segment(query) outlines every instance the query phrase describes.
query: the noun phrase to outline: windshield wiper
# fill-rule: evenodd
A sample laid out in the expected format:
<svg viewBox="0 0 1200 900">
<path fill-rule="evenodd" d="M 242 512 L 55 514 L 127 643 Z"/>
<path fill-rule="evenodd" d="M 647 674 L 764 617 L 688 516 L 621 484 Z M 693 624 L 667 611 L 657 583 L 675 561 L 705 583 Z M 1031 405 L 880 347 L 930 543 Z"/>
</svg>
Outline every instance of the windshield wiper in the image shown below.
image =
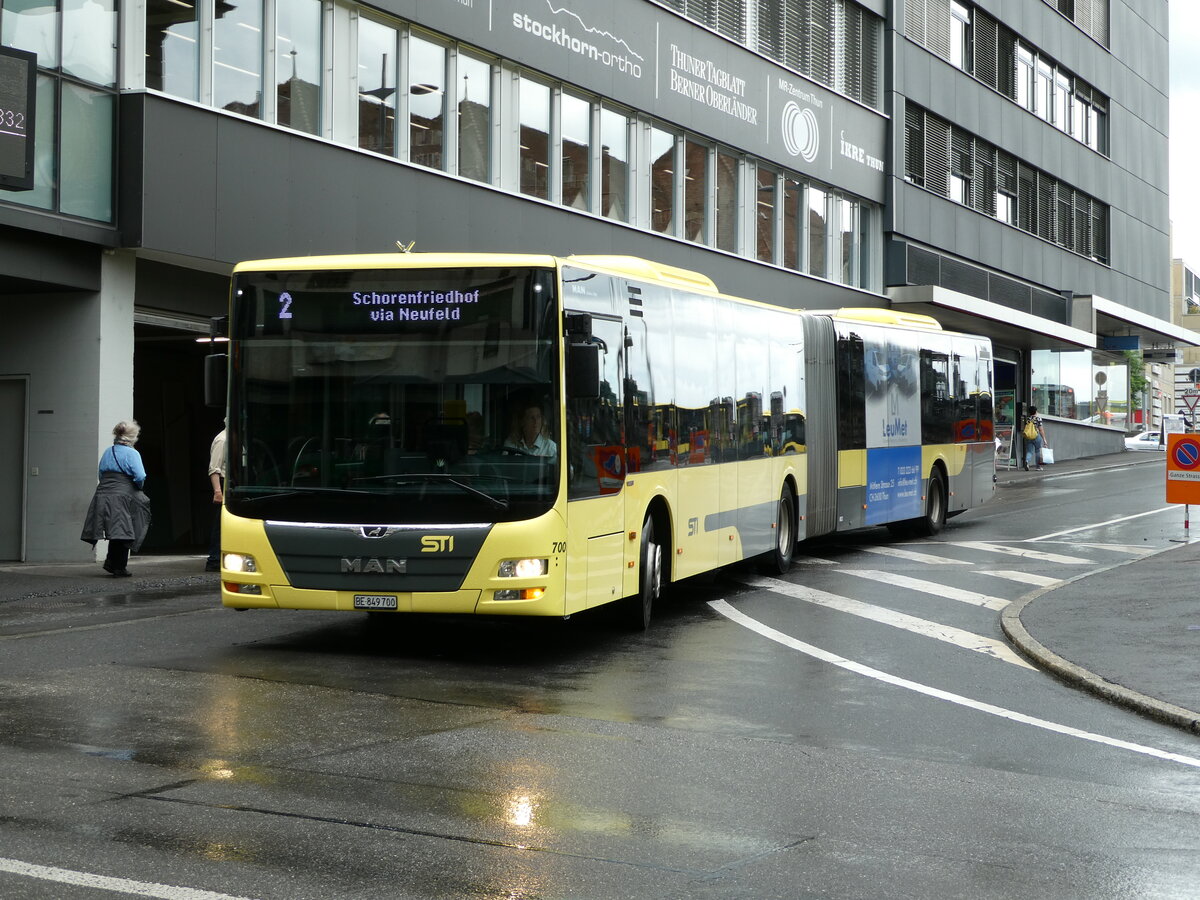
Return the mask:
<svg viewBox="0 0 1200 900">
<path fill-rule="evenodd" d="M 391 484 L 401 485 L 408 482 L 419 481 L 423 482 L 432 480 L 453 485 L 488 502 L 494 508 L 504 510 L 509 509 L 509 501 L 490 494 L 460 480 L 448 473 L 408 473 L 410 474 L 381 476 L 374 480 L 384 480 Z"/>
<path fill-rule="evenodd" d="M 291 488 L 271 493 L 265 493 L 250 497 L 242 496 L 239 489 L 235 489 L 231 494 L 231 499 L 237 502 L 250 504 L 268 500 L 300 496 L 307 496 L 321 494 L 336 494 L 375 495 L 371 491 L 334 488 L 328 488 L 306 487 L 307 488 Z"/>
</svg>

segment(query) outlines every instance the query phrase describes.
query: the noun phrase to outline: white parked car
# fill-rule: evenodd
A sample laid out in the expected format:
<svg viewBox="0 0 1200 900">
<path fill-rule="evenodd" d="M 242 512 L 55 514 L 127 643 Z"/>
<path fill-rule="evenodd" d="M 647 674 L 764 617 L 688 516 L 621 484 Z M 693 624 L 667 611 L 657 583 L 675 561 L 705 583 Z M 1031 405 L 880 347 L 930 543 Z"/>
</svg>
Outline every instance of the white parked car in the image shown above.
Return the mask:
<svg viewBox="0 0 1200 900">
<path fill-rule="evenodd" d="M 1125 438 L 1125 443 L 1126 449 L 1133 450 L 1147 450 L 1154 451 L 1165 450 L 1165 444 L 1159 444 L 1160 432 L 1156 430 L 1141 433 L 1135 436 Z"/>
</svg>

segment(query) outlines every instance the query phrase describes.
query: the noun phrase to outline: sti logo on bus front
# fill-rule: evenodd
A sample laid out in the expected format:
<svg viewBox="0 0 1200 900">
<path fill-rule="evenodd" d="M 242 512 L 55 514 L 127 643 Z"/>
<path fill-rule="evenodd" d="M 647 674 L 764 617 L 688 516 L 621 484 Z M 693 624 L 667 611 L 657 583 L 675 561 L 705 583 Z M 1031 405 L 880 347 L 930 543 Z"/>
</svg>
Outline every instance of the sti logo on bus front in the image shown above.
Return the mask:
<svg viewBox="0 0 1200 900">
<path fill-rule="evenodd" d="M 429 535 L 421 538 L 421 552 L 425 553 L 436 552 L 449 552 L 454 550 L 454 537 L 451 535 Z"/>
</svg>

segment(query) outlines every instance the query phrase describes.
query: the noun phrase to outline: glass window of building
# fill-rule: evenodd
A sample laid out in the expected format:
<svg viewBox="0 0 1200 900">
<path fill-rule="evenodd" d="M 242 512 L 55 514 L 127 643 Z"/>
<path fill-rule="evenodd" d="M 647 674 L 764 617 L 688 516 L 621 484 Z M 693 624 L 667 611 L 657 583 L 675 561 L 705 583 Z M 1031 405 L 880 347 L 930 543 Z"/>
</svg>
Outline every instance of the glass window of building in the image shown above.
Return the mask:
<svg viewBox="0 0 1200 900">
<path fill-rule="evenodd" d="M 36 53 L 38 65 L 45 68 L 55 68 L 59 65 L 58 48 L 58 36 L 59 14 L 56 3 L 45 0 L 3 0 L 3 27 L 0 36 L 5 46 Z"/>
<path fill-rule="evenodd" d="M 675 198 L 675 135 L 653 126 L 650 133 L 651 227 L 654 232 L 674 234 Z"/>
<path fill-rule="evenodd" d="M 738 157 L 719 150 L 716 155 L 716 186 L 715 218 L 716 246 L 720 249 L 735 254 L 738 250 L 738 220 L 739 198 L 738 185 L 739 163 Z"/>
<path fill-rule="evenodd" d="M 601 166 L 601 212 L 604 216 L 623 222 L 628 222 L 629 160 L 629 119 L 624 115 L 609 108 L 602 108 L 600 114 Z"/>
<path fill-rule="evenodd" d="M 855 283 L 859 287 L 870 290 L 877 290 L 873 276 L 872 252 L 873 242 L 874 224 L 876 217 L 875 208 L 866 203 L 861 203 L 857 205 L 858 227 L 858 238 L 857 249 L 859 260 L 857 277 Z"/>
<path fill-rule="evenodd" d="M 561 196 L 563 205 L 585 211 L 590 210 L 591 121 L 592 106 L 588 100 L 563 92 L 560 99 L 560 124 L 562 156 L 561 165 Z"/>
<path fill-rule="evenodd" d="M 685 238 L 690 241 L 707 244 L 707 214 L 710 191 L 708 174 L 709 146 L 688 139 L 685 143 L 685 163 L 684 182 L 685 186 L 684 211 Z"/>
<path fill-rule="evenodd" d="M 97 84 L 111 86 L 116 82 L 116 40 L 117 18 L 114 0 L 62 0 L 62 71 Z"/>
<path fill-rule="evenodd" d="M 112 207 L 113 127 L 116 95 L 91 90 L 65 81 L 62 85 L 62 129 L 61 152 L 60 209 L 63 213 L 101 221 L 112 221 Z"/>
<path fill-rule="evenodd" d="M 827 277 L 827 252 L 826 248 L 828 233 L 828 194 L 824 189 L 811 185 L 808 189 L 808 263 L 807 270 L 809 274 L 823 277 Z"/>
<path fill-rule="evenodd" d="M 1038 59 L 1036 67 L 1036 84 L 1035 113 L 1048 122 L 1053 122 L 1053 69 L 1044 61 Z"/>
<path fill-rule="evenodd" d="M 277 124 L 310 134 L 319 134 L 321 125 L 322 31 L 322 0 L 276 0 L 276 36 Z"/>
<path fill-rule="evenodd" d="M 458 175 L 484 182 L 491 182 L 491 132 L 492 68 L 491 63 L 460 52 L 457 62 L 458 94 Z"/>
<path fill-rule="evenodd" d="M 35 125 L 34 189 L 30 191 L 14 192 L 6 198 L 15 203 L 43 209 L 54 209 L 56 200 L 57 176 L 56 165 L 57 89 L 58 79 L 43 75 L 37 77 L 36 93 L 37 113 Z"/>
<path fill-rule="evenodd" d="M 397 29 L 361 16 L 358 20 L 358 147 L 389 155 L 396 154 L 397 51 L 399 38 Z"/>
<path fill-rule="evenodd" d="M 859 283 L 857 270 L 858 258 L 856 242 L 858 234 L 857 223 L 857 204 L 848 198 L 841 197 L 837 198 L 840 252 L 840 279 L 843 284 L 852 285 Z"/>
<path fill-rule="evenodd" d="M 520 128 L 519 145 L 520 191 L 524 194 L 545 199 L 549 199 L 549 164 L 550 108 L 551 92 L 548 86 L 522 76 L 519 82 L 519 116 Z"/>
<path fill-rule="evenodd" d="M 1031 112 L 1035 111 L 1035 71 L 1033 54 L 1026 47 L 1018 45 L 1017 52 L 1016 99 L 1018 104 Z"/>
<path fill-rule="evenodd" d="M 236 6 L 217 5 L 213 27 L 213 106 L 257 118 L 261 115 L 262 83 L 262 0 L 248 0 Z"/>
<path fill-rule="evenodd" d="M 411 34 L 408 43 L 409 146 L 409 161 L 432 168 L 442 169 L 444 165 L 445 91 L 446 52 L 445 47 Z"/>
<path fill-rule="evenodd" d="M 798 271 L 801 269 L 801 242 L 803 231 L 802 206 L 804 195 L 804 183 L 794 176 L 785 174 L 783 181 L 782 225 L 783 233 L 782 264 L 787 268 Z"/>
<path fill-rule="evenodd" d="M 760 165 L 757 170 L 757 195 L 755 220 L 756 224 L 756 257 L 760 262 L 775 262 L 775 252 L 777 176 L 775 172 Z"/>
<path fill-rule="evenodd" d="M 970 23 L 971 19 L 970 9 L 962 4 L 952 0 L 950 7 L 950 62 L 955 66 L 966 71 L 971 71 Z"/>
<path fill-rule="evenodd" d="M 1069 132 L 1071 128 L 1071 99 L 1072 95 L 1070 79 L 1065 73 L 1055 71 L 1054 86 L 1054 124 L 1062 130 Z"/>
<path fill-rule="evenodd" d="M 147 0 L 146 15 L 146 83 L 148 88 L 191 100 L 198 100 L 199 66 L 198 40 L 199 34 L 199 14 L 197 5 L 183 0 Z M 5 21 L 7 26 L 8 18 L 6 10 Z"/>
</svg>

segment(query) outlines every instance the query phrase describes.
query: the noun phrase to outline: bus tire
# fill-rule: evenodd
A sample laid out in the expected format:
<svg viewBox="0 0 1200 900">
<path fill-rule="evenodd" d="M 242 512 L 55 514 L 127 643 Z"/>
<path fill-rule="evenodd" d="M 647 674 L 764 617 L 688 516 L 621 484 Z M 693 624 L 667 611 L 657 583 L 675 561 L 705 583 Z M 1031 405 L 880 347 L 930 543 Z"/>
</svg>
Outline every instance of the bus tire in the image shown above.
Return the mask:
<svg viewBox="0 0 1200 900">
<path fill-rule="evenodd" d="M 626 621 L 631 631 L 646 631 L 649 627 L 654 603 L 661 594 L 662 560 L 662 549 L 655 537 L 653 520 L 648 514 L 642 526 L 639 557 L 639 592 L 628 599 Z"/>
<path fill-rule="evenodd" d="M 935 468 L 930 474 L 927 490 L 925 514 L 914 521 L 914 531 L 918 536 L 929 537 L 938 534 L 944 527 L 947 515 L 947 496 L 946 481 L 940 470 Z"/>
<path fill-rule="evenodd" d="M 791 490 L 786 485 L 782 488 L 777 507 L 775 548 L 763 556 L 763 569 L 770 574 L 784 575 L 790 570 L 795 556 L 796 536 L 796 504 Z"/>
</svg>

